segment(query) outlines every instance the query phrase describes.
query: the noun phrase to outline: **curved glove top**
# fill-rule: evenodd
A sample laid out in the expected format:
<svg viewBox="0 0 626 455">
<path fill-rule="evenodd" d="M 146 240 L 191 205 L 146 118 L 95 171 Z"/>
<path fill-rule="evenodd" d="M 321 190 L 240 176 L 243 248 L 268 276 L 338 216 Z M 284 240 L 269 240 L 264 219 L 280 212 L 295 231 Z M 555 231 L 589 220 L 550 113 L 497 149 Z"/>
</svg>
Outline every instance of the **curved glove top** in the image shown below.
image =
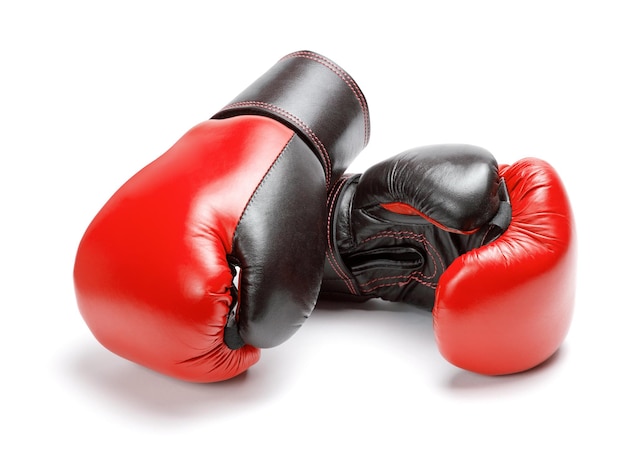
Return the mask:
<svg viewBox="0 0 626 455">
<path fill-rule="evenodd" d="M 377 298 L 414 304 L 432 310 L 436 340 L 444 357 L 459 367 L 484 374 L 506 374 L 526 370 L 544 361 L 558 349 L 569 328 L 574 304 L 575 250 L 575 229 L 569 201 L 561 181 L 552 167 L 539 159 L 524 159 L 510 166 L 499 166 L 493 156 L 484 149 L 466 145 L 438 145 L 412 149 L 373 166 L 362 175 L 347 176 L 338 182 L 329 198 L 328 244 L 322 295 L 328 297 Z"/>
<path fill-rule="evenodd" d="M 107 202 L 88 227 L 78 247 L 74 270 L 75 289 L 80 312 L 96 338 L 108 349 L 125 358 L 165 374 L 195 382 L 219 381 L 238 375 L 259 360 L 260 348 L 273 347 L 285 341 L 299 329 L 314 307 L 321 283 L 325 248 L 326 197 L 328 189 L 365 146 L 369 136 L 369 115 L 365 98 L 352 78 L 334 63 L 318 54 L 304 51 L 285 56 L 216 115 L 194 127 L 162 155 L 129 179 Z"/>
</svg>

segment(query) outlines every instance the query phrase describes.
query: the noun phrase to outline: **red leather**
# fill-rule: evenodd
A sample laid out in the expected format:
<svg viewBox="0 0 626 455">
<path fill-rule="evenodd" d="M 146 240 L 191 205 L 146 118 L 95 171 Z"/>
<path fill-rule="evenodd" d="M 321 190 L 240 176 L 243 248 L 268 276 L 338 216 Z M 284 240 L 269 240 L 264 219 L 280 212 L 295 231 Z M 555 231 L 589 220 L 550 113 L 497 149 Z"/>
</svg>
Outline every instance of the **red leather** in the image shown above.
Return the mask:
<svg viewBox="0 0 626 455">
<path fill-rule="evenodd" d="M 538 159 L 525 159 L 509 166 L 500 166 L 500 173 L 506 181 L 512 207 L 512 220 L 508 229 L 496 241 L 458 257 L 443 274 L 438 286 L 433 311 L 435 336 L 441 353 L 447 360 L 461 368 L 483 374 L 498 375 L 523 371 L 542 363 L 556 352 L 566 336 L 571 322 L 575 299 L 576 245 L 573 216 L 566 192 L 556 171 L 548 164 Z"/>
<path fill-rule="evenodd" d="M 380 205 L 385 209 L 398 214 L 405 215 L 418 216 L 426 220 L 430 223 L 445 231 L 464 235 L 468 235 L 477 232 L 479 228 L 464 231 L 446 226 L 444 224 L 440 223 L 409 204 L 402 202 L 394 202 L 390 203 L 381 203 Z"/>
<path fill-rule="evenodd" d="M 208 382 L 222 380 L 239 374 L 258 361 L 260 350 L 249 345 L 233 351 L 223 343 L 224 329 L 232 300 L 230 288 L 233 278 L 227 261 L 235 230 L 248 201 L 267 170 L 294 134 L 292 130 L 274 120 L 259 116 L 238 116 L 222 120 L 209 120 L 194 127 L 169 150 L 136 174 L 115 193 L 90 224 L 79 246 L 74 271 L 77 300 L 82 315 L 97 339 L 110 350 L 128 359 L 168 375 L 189 381 Z"/>
</svg>

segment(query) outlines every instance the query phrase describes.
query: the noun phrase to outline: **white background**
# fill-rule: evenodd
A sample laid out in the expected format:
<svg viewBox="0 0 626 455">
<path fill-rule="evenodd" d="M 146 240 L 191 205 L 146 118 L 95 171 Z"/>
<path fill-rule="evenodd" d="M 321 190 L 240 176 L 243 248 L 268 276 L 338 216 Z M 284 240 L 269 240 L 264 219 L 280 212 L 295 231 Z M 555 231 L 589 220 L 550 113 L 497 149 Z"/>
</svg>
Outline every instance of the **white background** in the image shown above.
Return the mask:
<svg viewBox="0 0 626 455">
<path fill-rule="evenodd" d="M 618 1 L 405 1 L 363 2 L 321 1 L 87 2 L 4 2 L 0 8 L 0 199 L 1 316 L 0 453 L 205 453 L 553 453 L 626 453 L 624 434 L 625 385 L 624 210 L 624 181 L 621 160 L 626 154 L 626 17 Z M 485 377 L 458 370 L 438 354 L 429 315 L 396 305 L 333 308 L 321 304 L 304 327 L 282 346 L 263 351 L 261 361 L 243 376 L 225 383 L 204 385 L 182 383 L 143 369 L 109 353 L 95 341 L 76 309 L 72 280 L 73 259 L 79 239 L 97 210 L 128 177 L 168 148 L 190 127 L 209 117 L 284 55 L 302 49 L 317 51 L 343 66 L 362 87 L 371 108 L 372 142 L 350 168 L 355 171 L 414 146 L 446 142 L 470 143 L 488 148 L 501 162 L 509 163 L 526 156 L 541 156 L 557 169 L 568 188 L 576 216 L 579 238 L 577 307 L 573 324 L 560 353 L 545 365 L 522 375 Z"/>
</svg>

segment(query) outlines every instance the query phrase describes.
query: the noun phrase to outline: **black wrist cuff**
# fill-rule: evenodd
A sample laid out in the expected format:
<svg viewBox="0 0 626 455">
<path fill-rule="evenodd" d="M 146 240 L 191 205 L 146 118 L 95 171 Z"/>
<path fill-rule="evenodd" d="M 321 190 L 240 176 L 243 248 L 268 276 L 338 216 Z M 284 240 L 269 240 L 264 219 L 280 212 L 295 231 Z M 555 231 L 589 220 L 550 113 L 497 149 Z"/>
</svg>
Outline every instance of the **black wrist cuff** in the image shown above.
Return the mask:
<svg viewBox="0 0 626 455">
<path fill-rule="evenodd" d="M 368 143 L 370 130 L 368 106 L 364 96 L 355 81 L 340 67 L 328 59 L 314 52 L 300 51 L 285 56 L 213 117 L 218 119 L 241 115 L 261 115 L 273 118 L 288 126 L 300 135 L 315 152 L 324 167 L 328 189 L 341 176 L 352 161 Z"/>
</svg>

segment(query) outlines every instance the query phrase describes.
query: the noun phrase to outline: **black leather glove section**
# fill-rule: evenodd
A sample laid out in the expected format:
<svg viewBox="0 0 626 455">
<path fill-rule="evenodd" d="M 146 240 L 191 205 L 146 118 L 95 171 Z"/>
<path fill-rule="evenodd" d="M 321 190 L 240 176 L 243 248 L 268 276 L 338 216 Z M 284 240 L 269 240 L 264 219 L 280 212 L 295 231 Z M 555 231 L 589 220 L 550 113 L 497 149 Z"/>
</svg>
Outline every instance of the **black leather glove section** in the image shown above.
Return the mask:
<svg viewBox="0 0 626 455">
<path fill-rule="evenodd" d="M 348 166 L 369 141 L 370 128 L 369 109 L 365 98 L 359 87 L 349 74 L 332 61 L 316 53 L 308 51 L 300 51 L 285 56 L 218 113 L 213 118 L 222 118 L 247 114 L 268 116 L 286 124 L 300 135 L 316 153 L 324 169 L 328 188 L 342 175 Z"/>
<path fill-rule="evenodd" d="M 409 150 L 370 168 L 361 176 L 353 176 L 340 182 L 337 191 L 330 199 L 330 227 L 322 293 L 323 297 L 335 297 L 339 294 L 411 303 L 430 309 L 434 303 L 434 293 L 441 275 L 453 260 L 466 252 L 499 237 L 510 221 L 510 206 L 504 183 L 499 176 L 497 163 L 490 153 L 478 147 L 460 145 L 441 145 Z"/>
<path fill-rule="evenodd" d="M 226 332 L 225 342 L 234 349 L 245 343 L 262 348 L 276 347 L 293 335 L 306 320 L 312 311 L 318 296 L 324 261 L 326 221 L 326 196 L 322 169 L 314 154 L 299 136 L 295 135 L 268 172 L 251 198 L 236 229 L 231 257 L 232 265 L 240 268 L 240 281 L 238 290 L 237 331 L 241 340 L 239 341 L 230 324 Z"/>
<path fill-rule="evenodd" d="M 373 216 L 385 216 L 381 207 L 387 204 L 401 203 L 414 209 L 428 219 L 452 232 L 470 232 L 479 228 L 492 219 L 499 206 L 499 179 L 497 162 L 491 153 L 478 146 L 447 144 L 421 147 L 409 150 L 377 164 L 368 169 L 362 176 L 354 201 L 354 207 Z M 354 234 L 363 235 L 368 234 L 357 229 Z"/>
</svg>

